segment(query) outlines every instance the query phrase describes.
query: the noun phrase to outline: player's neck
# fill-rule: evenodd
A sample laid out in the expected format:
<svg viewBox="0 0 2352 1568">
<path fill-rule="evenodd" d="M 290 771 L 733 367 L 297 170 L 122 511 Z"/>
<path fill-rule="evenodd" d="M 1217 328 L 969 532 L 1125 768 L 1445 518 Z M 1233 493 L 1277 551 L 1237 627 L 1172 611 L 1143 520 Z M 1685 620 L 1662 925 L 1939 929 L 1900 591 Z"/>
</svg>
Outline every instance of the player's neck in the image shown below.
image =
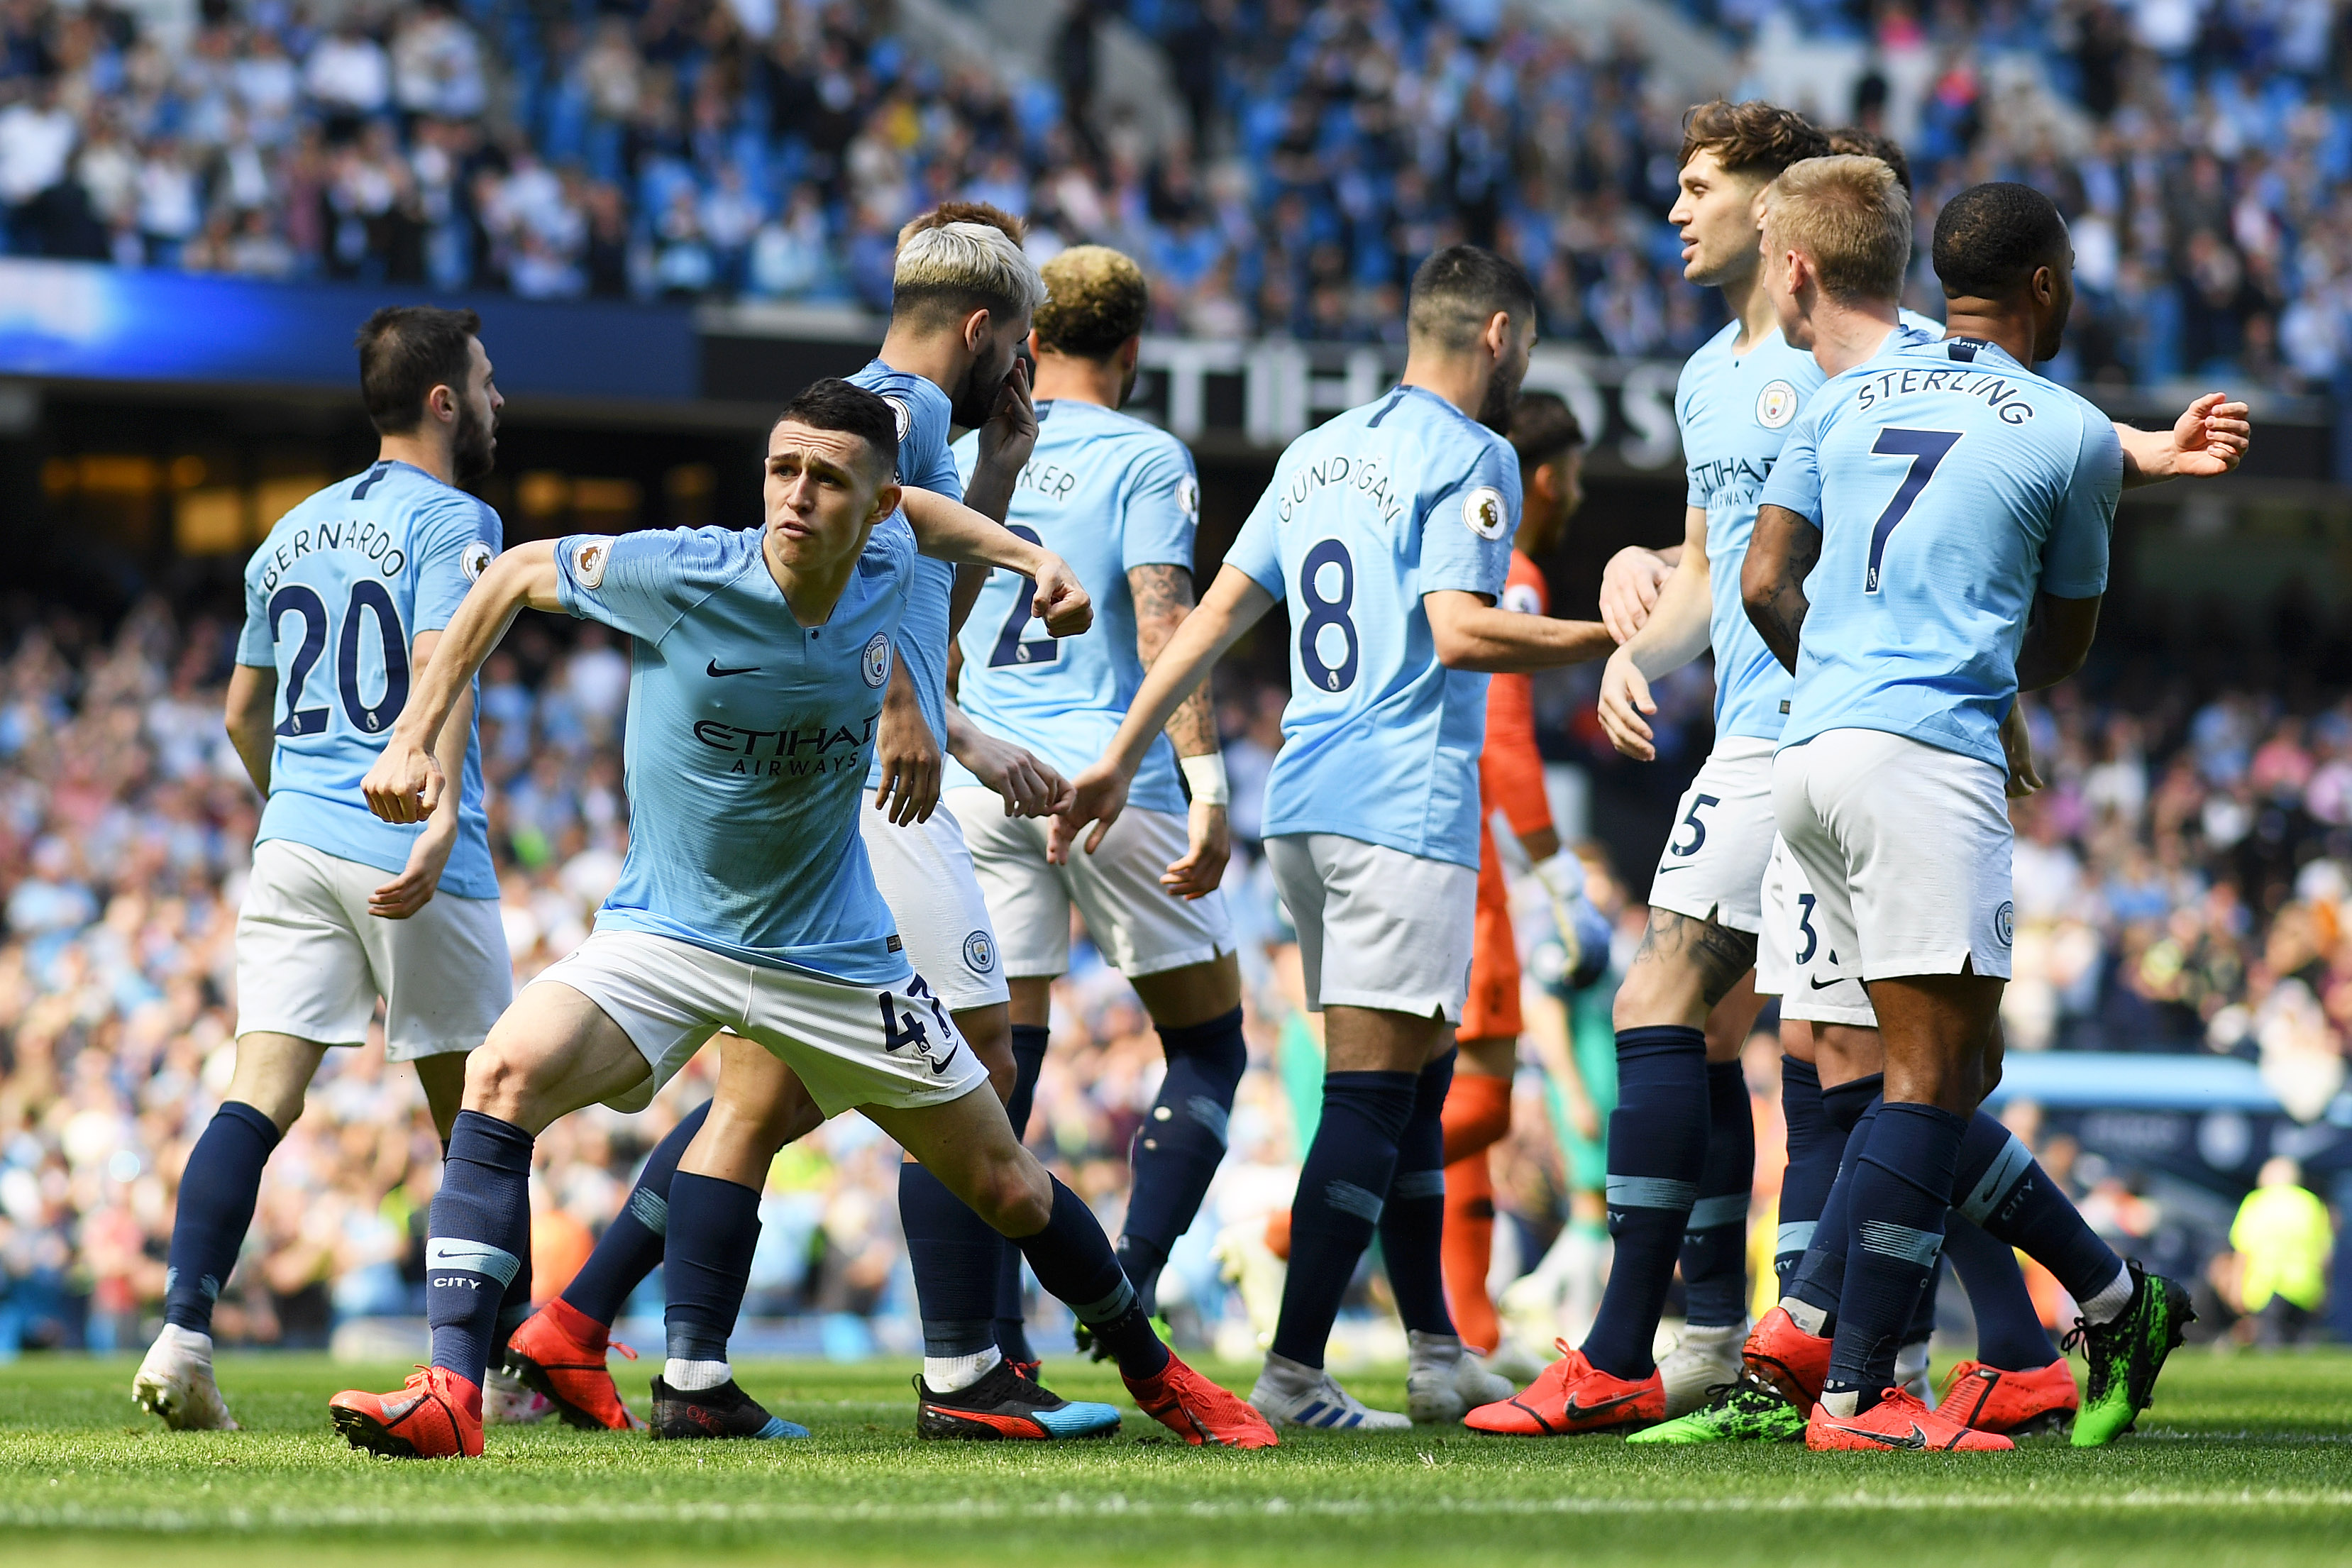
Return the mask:
<svg viewBox="0 0 2352 1568">
<path fill-rule="evenodd" d="M 1419 388 L 1442 398 L 1475 422 L 1485 402 L 1488 382 L 1493 374 L 1493 362 L 1481 353 L 1453 353 L 1409 348 L 1408 360 L 1399 384 Z"/>
<path fill-rule="evenodd" d="M 1807 315 L 1814 338 L 1812 353 L 1824 374 L 1833 376 L 1869 360 L 1882 349 L 1897 325 L 1898 305 L 1893 300 L 1845 303 L 1817 295 Z"/>
<path fill-rule="evenodd" d="M 781 535 L 772 529 L 764 531 L 761 544 L 763 561 L 798 624 L 804 628 L 821 626 L 828 621 L 854 574 L 868 530 L 861 531 L 858 547 L 834 562 L 790 563 L 782 559 L 779 549 Z"/>
<path fill-rule="evenodd" d="M 1761 266 L 1751 267 L 1744 277 L 1721 283 L 1727 311 L 1739 322 L 1739 332 L 1733 344 L 1734 354 L 1744 354 L 1780 329 L 1776 308 L 1765 283 Z"/>
<path fill-rule="evenodd" d="M 2030 368 L 2035 363 L 2034 348 L 2038 336 L 2037 326 L 2027 310 L 2009 309 L 1997 302 L 1977 298 L 1965 297 L 1948 300 L 1946 323 L 1948 338 L 1971 338 L 1989 342 L 2004 350 L 2021 365 Z"/>
<path fill-rule="evenodd" d="M 1033 395 L 1035 401 L 1071 401 L 1087 403 L 1116 410 L 1120 405 L 1127 380 L 1126 373 L 1116 358 L 1098 361 L 1055 353 L 1043 353 L 1036 358 Z"/>
<path fill-rule="evenodd" d="M 964 346 L 951 332 L 905 324 L 895 317 L 876 356 L 884 365 L 901 374 L 920 376 L 946 393 L 963 376 Z"/>
<path fill-rule="evenodd" d="M 423 470 L 446 485 L 456 486 L 454 455 L 447 441 L 436 441 L 418 434 L 383 436 L 380 440 L 378 461 L 398 461 Z"/>
</svg>

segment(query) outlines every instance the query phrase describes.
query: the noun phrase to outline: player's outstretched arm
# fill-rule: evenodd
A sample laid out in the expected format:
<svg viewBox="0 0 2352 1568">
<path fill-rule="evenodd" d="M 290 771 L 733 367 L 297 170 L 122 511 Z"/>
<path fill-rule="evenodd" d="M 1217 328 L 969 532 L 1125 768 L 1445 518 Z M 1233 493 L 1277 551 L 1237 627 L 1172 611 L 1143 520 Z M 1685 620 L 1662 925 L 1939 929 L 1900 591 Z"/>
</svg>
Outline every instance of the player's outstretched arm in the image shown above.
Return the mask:
<svg viewBox="0 0 2352 1568">
<path fill-rule="evenodd" d="M 1631 639 L 1647 621 L 1669 576 L 1677 567 L 1686 550 L 1679 543 L 1659 551 L 1641 546 L 1626 546 L 1615 553 L 1605 565 L 1599 599 L 1602 623 L 1620 644 Z"/>
<path fill-rule="evenodd" d="M 1165 726 L 1189 789 L 1187 853 L 1169 865 L 1160 881 L 1174 895 L 1195 900 L 1217 889 L 1230 856 L 1230 791 L 1208 683 L 1202 681 L 1185 697 Z M 1138 655 L 1148 671 L 1187 618 L 1194 605 L 1193 582 L 1189 568 L 1160 563 L 1131 568 L 1127 574 L 1135 613 Z"/>
<path fill-rule="evenodd" d="M 1474 592 L 1448 589 L 1424 593 L 1422 602 L 1431 627 L 1438 661 L 1449 668 L 1492 673 L 1529 673 L 1606 657 L 1617 645 L 1601 622 L 1573 621 L 1502 609 Z"/>
<path fill-rule="evenodd" d="M 1712 609 L 1711 571 L 1706 549 L 1706 514 L 1703 509 L 1686 508 L 1685 544 L 1680 548 L 1679 562 L 1660 590 L 1647 617 L 1634 636 L 1611 655 L 1602 675 L 1598 710 L 1600 722 L 1615 748 L 1622 754 L 1646 763 L 1655 759 L 1654 736 L 1644 717 L 1657 711 L 1648 682 L 1690 662 L 1709 647 Z"/>
<path fill-rule="evenodd" d="M 2144 431 L 2116 421 L 2115 427 L 2124 453 L 2123 486 L 2129 489 L 2178 478 L 2211 478 L 2229 473 L 2238 467 L 2252 440 L 2248 405 L 2216 391 L 2198 397 L 2168 431 Z"/>
<path fill-rule="evenodd" d="M 1070 785 L 1055 768 L 1025 749 L 998 738 L 979 728 L 951 702 L 946 710 L 949 752 L 986 786 L 1002 796 L 1007 817 L 1041 817 L 1053 815 L 1069 803 Z"/>
<path fill-rule="evenodd" d="M 226 693 L 225 726 L 232 744 L 258 791 L 265 798 L 268 795 L 274 755 L 274 716 L 278 686 L 276 668 L 242 665 L 234 667 Z"/>
<path fill-rule="evenodd" d="M 1056 637 L 1076 636 L 1089 628 L 1092 618 L 1091 601 L 1086 590 L 1060 556 L 1021 538 L 973 509 L 933 492 L 908 487 L 902 493 L 902 504 L 922 553 L 957 564 L 1003 567 L 1034 580 L 1034 614 L 1045 621 L 1048 631 Z"/>
<path fill-rule="evenodd" d="M 1273 605 L 1275 597 L 1245 572 L 1226 564 L 1155 659 L 1105 754 L 1073 780 L 1074 803 L 1055 817 L 1049 839 L 1049 861 L 1066 864 L 1070 845 L 1089 824 L 1097 825 L 1083 847 L 1091 855 L 1123 809 L 1129 785 L 1152 738 L 1164 729 L 1184 699 L 1203 680 L 1221 656 Z"/>
<path fill-rule="evenodd" d="M 2040 690 L 2066 679 L 2081 668 L 2095 637 L 2102 597 L 2068 599 L 2042 594 L 2036 596 L 2029 626 L 2020 650 L 2016 666 L 2018 687 L 2022 691 Z"/>
<path fill-rule="evenodd" d="M 361 784 L 371 811 L 386 822 L 415 824 L 432 815 L 446 783 L 435 753 L 451 712 L 517 613 L 525 606 L 551 612 L 562 608 L 555 540 L 522 543 L 492 560 L 441 634 L 431 663 L 419 672 L 383 750 Z"/>
<path fill-rule="evenodd" d="M 1796 668 L 1801 629 L 1810 607 L 1803 584 L 1820 555 L 1821 531 L 1802 515 L 1779 505 L 1760 505 L 1742 571 L 1742 597 L 1748 617 L 1780 664 L 1793 673 Z"/>
</svg>

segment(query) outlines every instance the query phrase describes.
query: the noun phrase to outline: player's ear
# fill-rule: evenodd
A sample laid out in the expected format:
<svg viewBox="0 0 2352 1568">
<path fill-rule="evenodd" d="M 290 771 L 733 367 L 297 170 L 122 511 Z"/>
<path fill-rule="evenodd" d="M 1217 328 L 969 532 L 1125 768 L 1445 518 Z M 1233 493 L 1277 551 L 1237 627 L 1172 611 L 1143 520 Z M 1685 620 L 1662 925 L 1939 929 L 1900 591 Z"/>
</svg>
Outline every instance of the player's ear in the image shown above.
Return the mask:
<svg viewBox="0 0 2352 1568">
<path fill-rule="evenodd" d="M 1490 316 L 1481 339 L 1489 354 L 1498 362 L 1508 357 L 1514 343 L 1514 324 L 1508 311 L 1497 310 Z"/>
<path fill-rule="evenodd" d="M 986 342 L 992 321 L 992 313 L 987 308 L 973 310 L 967 317 L 963 328 L 963 338 L 968 350 L 977 354 Z"/>
<path fill-rule="evenodd" d="M 875 503 L 866 520 L 868 525 L 877 525 L 900 507 L 902 497 L 901 486 L 894 480 L 881 486 L 876 493 Z"/>
</svg>

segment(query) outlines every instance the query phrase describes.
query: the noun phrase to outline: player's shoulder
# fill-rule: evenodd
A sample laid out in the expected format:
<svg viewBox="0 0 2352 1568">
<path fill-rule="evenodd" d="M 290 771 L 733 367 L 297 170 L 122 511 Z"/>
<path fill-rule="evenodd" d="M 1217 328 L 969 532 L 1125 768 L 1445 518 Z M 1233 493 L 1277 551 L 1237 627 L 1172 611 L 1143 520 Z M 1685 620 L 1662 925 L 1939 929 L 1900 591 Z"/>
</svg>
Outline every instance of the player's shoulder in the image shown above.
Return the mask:
<svg viewBox="0 0 2352 1568">
<path fill-rule="evenodd" d="M 761 531 L 706 527 L 636 531 L 615 536 L 579 534 L 565 542 L 577 574 L 585 581 L 600 551 L 609 559 L 631 561 L 655 572 L 681 589 L 715 588 L 742 574 L 759 557 Z"/>
<path fill-rule="evenodd" d="M 899 440 L 931 438 L 943 444 L 952 421 L 952 405 L 946 394 L 926 377 L 901 371 L 876 358 L 847 380 L 878 395 L 891 405 L 898 416 Z"/>
</svg>

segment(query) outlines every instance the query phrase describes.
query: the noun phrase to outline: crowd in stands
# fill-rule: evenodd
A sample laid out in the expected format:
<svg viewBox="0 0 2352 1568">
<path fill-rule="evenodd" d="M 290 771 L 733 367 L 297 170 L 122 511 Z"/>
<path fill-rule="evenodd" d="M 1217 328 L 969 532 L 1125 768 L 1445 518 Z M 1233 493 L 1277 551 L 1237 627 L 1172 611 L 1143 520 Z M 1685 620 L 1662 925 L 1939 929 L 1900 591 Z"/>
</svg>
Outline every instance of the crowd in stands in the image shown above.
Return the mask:
<svg viewBox="0 0 2352 1568">
<path fill-rule="evenodd" d="M 1042 77 L 939 65 L 888 28 L 889 8 L 816 0 L 617 0 L 605 5 L 499 0 L 357 0 L 328 8 L 279 0 L 202 0 L 192 34 L 168 40 L 105 0 L 10 0 L 0 7 L 0 206 L 9 251 L 267 277 L 352 279 L 549 298 L 751 296 L 887 306 L 894 231 L 912 213 L 950 195 L 983 198 L 1027 216 L 1041 253 L 1081 238 L 1120 246 L 1147 263 L 1159 330 L 1221 339 L 1259 334 L 1381 342 L 1401 331 L 1402 286 L 1418 258 L 1457 237 L 1499 247 L 1539 279 L 1546 337 L 1625 357 L 1685 354 L 1717 325 L 1716 298 L 1680 286 L 1670 207 L 1684 100 L 1628 33 L 1576 37 L 1486 0 L 1080 0 Z M 1768 90 L 1758 47 L 1788 39 L 1869 50 L 1848 102 L 1813 106 L 1907 141 L 1923 228 L 1946 194 L 1986 177 L 2024 178 L 2055 195 L 2073 221 L 2084 301 L 2065 374 L 2148 382 L 2231 369 L 2254 384 L 2329 390 L 2352 358 L 2352 116 L 2342 0 L 1683 0 L 1683 10 L 1731 47 L 1733 96 Z M 1161 47 L 1190 131 L 1154 143 L 1096 89 L 1097 17 L 1117 9 Z"/>
<path fill-rule="evenodd" d="M 220 725 L 233 624 L 148 600 L 108 631 L 75 614 L 16 605 L 0 695 L 0 1357 L 23 1345 L 131 1346 L 152 1327 L 180 1169 L 229 1079 L 235 1016 L 233 933 L 257 802 Z M 2250 1058 L 2298 1119 L 2323 1117 L 2343 1084 L 2352 1000 L 2352 700 L 2284 705 L 2234 689 L 2142 700 L 2125 681 L 2104 701 L 2063 694 L 2036 712 L 2049 790 L 2020 809 L 2017 973 L 2006 1015 L 2012 1047 L 2220 1051 Z M 215 1320 L 224 1340 L 316 1345 L 336 1322 L 416 1310 L 422 1215 L 436 1184 L 439 1149 L 413 1073 L 383 1063 L 380 1045 L 333 1053 L 302 1118 L 268 1165 L 251 1241 Z M 525 617 L 484 671 L 481 731 L 508 937 L 520 981 L 579 942 L 627 847 L 618 750 L 628 665 L 602 630 Z M 1244 947 L 1253 1065 L 1232 1117 L 1232 1154 L 1162 1292 L 1202 1339 L 1244 1318 L 1211 1245 L 1287 1204 L 1298 1156 L 1277 1057 L 1297 1023 L 1296 964 L 1268 879 L 1248 855 L 1265 766 L 1278 742 L 1279 693 L 1238 684 L 1222 700 L 1243 849 L 1227 883 Z M 772 1173 L 749 1311 L 827 1323 L 824 1347 L 845 1354 L 910 1331 L 909 1288 L 896 1217 L 896 1149 L 854 1114 L 783 1152 Z M 1129 1137 L 1158 1090 L 1159 1045 L 1130 989 L 1082 942 L 1056 999 L 1054 1040 L 1030 1139 L 1114 1225 L 1124 1203 Z M 578 1113 L 539 1140 L 535 1237 L 542 1293 L 561 1283 L 617 1207 L 640 1156 L 710 1088 L 707 1062 L 689 1068 L 645 1114 Z M 1505 1279 L 1540 1258 L 1566 1213 L 1559 1156 L 1531 1076 L 1513 1140 L 1497 1152 Z M 2166 1222 L 2128 1170 L 2044 1147 L 2045 1164 L 2081 1179 L 2101 1224 L 2123 1242 L 2148 1239 Z M 1622 962 L 1641 931 L 1640 867 L 1595 861 L 1592 893 L 1617 918 Z M 1592 760 L 1588 701 L 1548 693 L 1548 743 L 1564 761 Z M 1764 1146 L 1778 1145 L 1769 1041 L 1751 1055 Z M 1706 748 L 1704 674 L 1696 683 L 1685 773 Z M 1606 990 L 1580 1012 L 1580 1026 L 1607 1029 Z M 1778 1190 L 1769 1153 L 1759 1165 L 1759 1200 Z"/>
</svg>

